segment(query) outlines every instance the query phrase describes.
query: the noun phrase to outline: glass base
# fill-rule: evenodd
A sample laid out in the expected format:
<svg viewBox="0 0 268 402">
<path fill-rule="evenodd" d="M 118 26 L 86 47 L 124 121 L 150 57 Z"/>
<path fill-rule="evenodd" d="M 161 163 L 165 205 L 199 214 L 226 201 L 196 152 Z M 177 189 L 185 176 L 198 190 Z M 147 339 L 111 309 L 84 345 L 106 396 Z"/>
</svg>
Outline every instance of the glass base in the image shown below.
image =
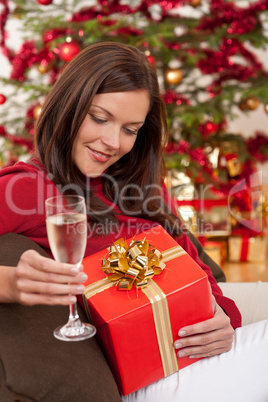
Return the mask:
<svg viewBox="0 0 268 402">
<path fill-rule="evenodd" d="M 62 341 L 67 341 L 71 342 L 76 341 L 80 341 L 93 337 L 96 333 L 96 327 L 90 324 L 81 323 L 81 325 L 75 325 L 67 323 L 66 325 L 56 328 L 53 333 L 55 338 Z"/>
</svg>

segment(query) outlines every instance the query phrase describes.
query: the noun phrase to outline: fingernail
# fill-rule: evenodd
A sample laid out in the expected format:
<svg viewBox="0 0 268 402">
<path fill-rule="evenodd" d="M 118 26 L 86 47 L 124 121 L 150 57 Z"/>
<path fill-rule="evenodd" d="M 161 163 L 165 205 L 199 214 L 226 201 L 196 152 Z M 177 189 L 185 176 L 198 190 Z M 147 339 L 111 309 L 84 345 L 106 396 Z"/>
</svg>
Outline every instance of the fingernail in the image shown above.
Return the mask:
<svg viewBox="0 0 268 402">
<path fill-rule="evenodd" d="M 88 276 L 84 273 L 82 274 L 80 280 L 81 278 L 81 282 L 85 282 L 88 278 Z"/>
<path fill-rule="evenodd" d="M 79 268 L 75 266 L 70 269 L 70 273 L 74 275 L 78 273 L 79 272 Z"/>
<path fill-rule="evenodd" d="M 179 357 L 183 357 L 187 355 L 186 354 L 184 351 L 179 351 L 178 354 Z"/>
<path fill-rule="evenodd" d="M 186 331 L 184 330 L 180 330 L 178 334 L 178 335 L 182 337 L 186 335 Z"/>
<path fill-rule="evenodd" d="M 78 285 L 76 288 L 77 293 L 83 293 L 85 289 L 86 288 L 82 285 Z"/>
<path fill-rule="evenodd" d="M 182 343 L 177 341 L 175 341 L 174 345 L 175 349 L 178 349 L 182 347 Z"/>
<path fill-rule="evenodd" d="M 195 355 L 191 355 L 190 354 L 189 358 L 193 359 L 197 357 Z"/>
</svg>

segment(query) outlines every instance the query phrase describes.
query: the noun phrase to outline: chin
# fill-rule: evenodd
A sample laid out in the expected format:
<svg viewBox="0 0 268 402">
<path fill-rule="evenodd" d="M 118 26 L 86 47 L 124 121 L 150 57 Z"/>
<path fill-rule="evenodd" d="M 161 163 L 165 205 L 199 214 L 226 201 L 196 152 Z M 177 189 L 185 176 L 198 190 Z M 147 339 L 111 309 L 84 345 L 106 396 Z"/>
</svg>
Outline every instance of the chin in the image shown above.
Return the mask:
<svg viewBox="0 0 268 402">
<path fill-rule="evenodd" d="M 94 173 L 90 172 L 92 173 L 86 173 L 86 176 L 90 178 L 95 178 L 99 177 L 104 173 L 102 172 L 92 172 Z"/>
</svg>

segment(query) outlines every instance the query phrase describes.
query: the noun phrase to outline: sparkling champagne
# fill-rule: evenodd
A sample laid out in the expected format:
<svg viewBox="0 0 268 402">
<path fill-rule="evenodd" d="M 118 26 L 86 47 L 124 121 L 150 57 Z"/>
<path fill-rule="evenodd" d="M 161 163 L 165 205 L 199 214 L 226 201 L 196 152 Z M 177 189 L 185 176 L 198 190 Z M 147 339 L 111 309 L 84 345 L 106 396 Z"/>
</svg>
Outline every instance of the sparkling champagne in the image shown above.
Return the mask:
<svg viewBox="0 0 268 402">
<path fill-rule="evenodd" d="M 60 214 L 49 216 L 46 221 L 47 231 L 50 243 L 51 250 L 56 261 L 67 262 L 71 264 L 79 264 L 84 256 L 86 246 L 87 234 L 87 224 L 85 215 L 80 213 L 68 213 L 66 214 Z"/>
</svg>

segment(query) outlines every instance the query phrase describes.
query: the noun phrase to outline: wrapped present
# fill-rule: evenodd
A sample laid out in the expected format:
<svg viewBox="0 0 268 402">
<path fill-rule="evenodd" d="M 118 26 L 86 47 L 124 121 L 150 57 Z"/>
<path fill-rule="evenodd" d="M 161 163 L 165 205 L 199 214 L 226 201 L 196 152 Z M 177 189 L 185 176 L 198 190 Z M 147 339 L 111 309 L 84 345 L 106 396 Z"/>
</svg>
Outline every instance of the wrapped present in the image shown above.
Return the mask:
<svg viewBox="0 0 268 402">
<path fill-rule="evenodd" d="M 228 172 L 230 177 L 234 177 L 238 176 L 242 173 L 243 169 L 243 165 L 236 154 L 232 153 L 227 153 L 225 156 L 226 160 L 226 164 Z"/>
<path fill-rule="evenodd" d="M 120 391 L 124 396 L 173 373 L 197 360 L 186 357 L 178 358 L 173 343 L 178 337 L 178 330 L 184 326 L 208 319 L 213 316 L 208 278 L 206 274 L 161 226 L 155 226 L 150 230 L 142 233 L 129 240 L 120 239 L 108 248 L 88 257 L 83 260 L 84 270 L 88 275 L 88 279 L 83 297 L 85 310 L 97 328 L 97 336 L 110 364 Z"/>
<path fill-rule="evenodd" d="M 260 172 L 257 171 L 251 174 L 249 183 L 244 179 L 237 182 L 230 191 L 229 196 L 229 202 L 232 228 L 232 232 L 238 230 L 243 230 L 245 227 L 252 231 L 261 232 L 263 228 L 263 213 L 262 206 L 263 194 L 261 181 L 262 181 Z"/>
<path fill-rule="evenodd" d="M 197 199 L 190 200 L 175 200 L 178 213 L 188 230 L 197 236 L 215 237 L 222 236 L 228 236 L 231 232 L 231 221 L 228 209 L 228 204 L 227 199 L 203 199 L 205 200 Z"/>
<path fill-rule="evenodd" d="M 205 238 L 206 237 L 199 237 L 198 239 L 202 245 L 205 252 L 209 255 L 211 259 L 215 262 L 222 268 L 226 260 L 227 248 L 227 244 L 226 240 L 218 241 L 213 240 Z"/>
<path fill-rule="evenodd" d="M 267 257 L 267 238 L 263 234 L 253 235 L 245 229 L 244 231 L 235 232 L 235 235 L 230 236 L 228 239 L 228 260 L 232 262 L 244 261 L 253 262 L 265 262 Z"/>
</svg>

